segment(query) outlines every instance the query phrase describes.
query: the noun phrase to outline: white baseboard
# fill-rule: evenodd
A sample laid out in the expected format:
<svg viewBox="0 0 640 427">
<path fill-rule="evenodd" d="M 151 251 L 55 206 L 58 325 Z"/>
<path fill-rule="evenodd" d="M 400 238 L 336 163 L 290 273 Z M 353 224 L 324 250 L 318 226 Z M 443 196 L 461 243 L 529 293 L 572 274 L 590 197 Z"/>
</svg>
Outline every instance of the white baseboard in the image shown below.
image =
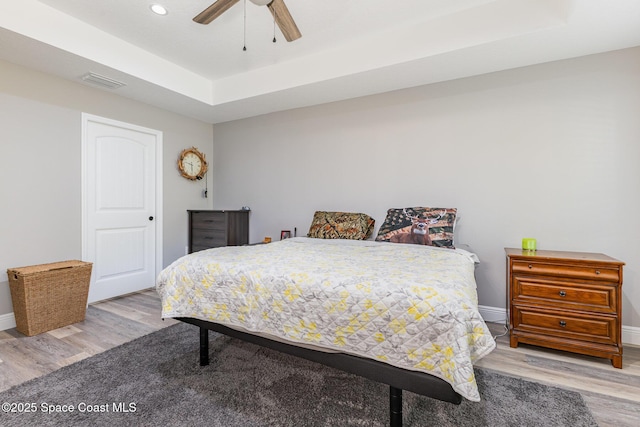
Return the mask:
<svg viewBox="0 0 640 427">
<path fill-rule="evenodd" d="M 503 323 L 507 323 L 506 319 L 507 315 L 506 309 L 479 305 L 479 311 L 484 320 L 488 322 Z M 622 326 L 622 327 L 622 340 L 623 344 L 640 345 L 640 327 Z"/>
<path fill-rule="evenodd" d="M 507 313 L 506 309 L 502 308 L 493 307 L 478 305 L 479 311 L 483 319 L 488 322 L 501 323 L 507 324 Z"/>
<path fill-rule="evenodd" d="M 0 331 L 6 330 L 8 329 L 15 328 L 16 326 L 15 318 L 14 313 L 7 313 L 9 314 L 0 315 Z"/>
<path fill-rule="evenodd" d="M 624 326 L 623 324 L 622 329 L 622 340 L 623 344 L 640 345 L 640 328 L 638 327 Z"/>
</svg>

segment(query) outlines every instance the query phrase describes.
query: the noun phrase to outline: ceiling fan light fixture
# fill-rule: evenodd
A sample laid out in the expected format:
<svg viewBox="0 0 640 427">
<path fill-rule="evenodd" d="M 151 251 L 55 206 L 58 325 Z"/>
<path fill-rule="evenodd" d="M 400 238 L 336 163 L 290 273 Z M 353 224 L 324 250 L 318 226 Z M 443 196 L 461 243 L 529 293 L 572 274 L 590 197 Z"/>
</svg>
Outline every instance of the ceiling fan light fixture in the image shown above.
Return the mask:
<svg viewBox="0 0 640 427">
<path fill-rule="evenodd" d="M 150 7 L 151 11 L 159 15 L 163 16 L 168 14 L 168 10 L 163 6 L 159 4 L 152 4 Z"/>
<path fill-rule="evenodd" d="M 267 5 L 273 1 L 271 0 L 249 0 L 253 3 L 259 6 L 263 6 Z"/>
</svg>

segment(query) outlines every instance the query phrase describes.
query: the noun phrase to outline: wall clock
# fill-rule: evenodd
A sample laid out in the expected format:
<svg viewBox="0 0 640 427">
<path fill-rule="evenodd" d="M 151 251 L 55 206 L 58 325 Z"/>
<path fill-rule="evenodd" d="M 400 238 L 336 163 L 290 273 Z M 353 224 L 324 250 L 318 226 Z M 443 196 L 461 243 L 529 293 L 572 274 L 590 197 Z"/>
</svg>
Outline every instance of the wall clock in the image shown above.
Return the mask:
<svg viewBox="0 0 640 427">
<path fill-rule="evenodd" d="M 178 161 L 178 167 L 181 174 L 184 178 L 191 180 L 199 180 L 203 178 L 208 169 L 208 165 L 205 159 L 205 155 L 196 148 L 192 147 L 186 149 L 181 152 Z"/>
</svg>

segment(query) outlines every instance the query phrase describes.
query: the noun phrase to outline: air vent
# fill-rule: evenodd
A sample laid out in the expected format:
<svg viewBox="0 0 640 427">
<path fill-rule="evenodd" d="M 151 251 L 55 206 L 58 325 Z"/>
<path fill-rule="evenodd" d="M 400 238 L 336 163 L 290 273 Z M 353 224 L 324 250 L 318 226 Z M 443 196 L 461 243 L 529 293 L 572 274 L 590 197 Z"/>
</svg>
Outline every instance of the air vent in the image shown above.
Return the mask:
<svg viewBox="0 0 640 427">
<path fill-rule="evenodd" d="M 99 86 L 104 88 L 113 89 L 117 89 L 126 85 L 125 83 L 103 76 L 95 73 L 89 72 L 81 77 L 82 80 L 88 83 Z"/>
</svg>

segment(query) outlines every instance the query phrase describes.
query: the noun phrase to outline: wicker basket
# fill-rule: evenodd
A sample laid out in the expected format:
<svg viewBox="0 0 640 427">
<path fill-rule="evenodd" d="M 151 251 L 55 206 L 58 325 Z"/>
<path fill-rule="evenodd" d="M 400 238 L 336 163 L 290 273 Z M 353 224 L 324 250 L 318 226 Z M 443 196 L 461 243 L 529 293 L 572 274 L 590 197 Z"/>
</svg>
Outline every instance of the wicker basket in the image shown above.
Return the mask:
<svg viewBox="0 0 640 427">
<path fill-rule="evenodd" d="M 17 330 L 27 336 L 31 336 L 82 321 L 85 317 L 92 263 L 73 260 L 54 263 L 15 268 L 7 270 Z"/>
</svg>

